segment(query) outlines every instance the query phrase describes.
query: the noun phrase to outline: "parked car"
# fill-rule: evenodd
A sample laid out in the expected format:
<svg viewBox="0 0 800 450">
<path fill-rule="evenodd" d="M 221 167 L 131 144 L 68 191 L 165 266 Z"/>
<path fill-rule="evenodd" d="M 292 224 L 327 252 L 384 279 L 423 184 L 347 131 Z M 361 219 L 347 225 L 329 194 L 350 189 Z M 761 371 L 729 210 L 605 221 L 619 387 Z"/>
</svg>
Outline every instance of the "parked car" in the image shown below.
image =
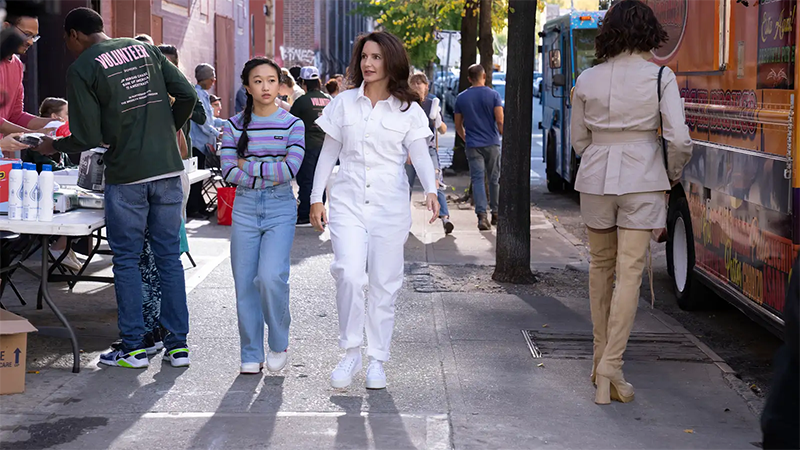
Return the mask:
<svg viewBox="0 0 800 450">
<path fill-rule="evenodd" d="M 434 72 L 434 76 L 433 80 L 431 93 L 438 97 L 444 104 L 446 92 L 450 82 L 454 77 L 458 78 L 458 74 L 454 73 L 452 70 L 444 72 L 444 73 L 439 70 Z"/>
<path fill-rule="evenodd" d="M 445 101 L 444 99 L 445 107 L 445 111 L 451 114 L 453 114 L 456 99 L 459 93 L 458 89 L 460 81 L 458 77 L 454 77 L 446 84 L 445 95 Z"/>
</svg>

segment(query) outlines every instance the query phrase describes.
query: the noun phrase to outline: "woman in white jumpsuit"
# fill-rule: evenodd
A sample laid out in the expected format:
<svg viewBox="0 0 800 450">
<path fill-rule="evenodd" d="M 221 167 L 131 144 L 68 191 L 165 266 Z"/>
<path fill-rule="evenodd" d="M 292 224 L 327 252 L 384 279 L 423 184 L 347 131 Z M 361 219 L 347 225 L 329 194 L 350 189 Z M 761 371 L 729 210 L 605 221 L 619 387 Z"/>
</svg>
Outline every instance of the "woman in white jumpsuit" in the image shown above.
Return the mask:
<svg viewBox="0 0 800 450">
<path fill-rule="evenodd" d="M 330 377 L 333 388 L 344 388 L 350 385 L 353 376 L 362 369 L 361 345 L 365 322 L 368 341 L 367 355 L 370 359 L 366 379 L 367 389 L 383 389 L 387 383 L 383 363 L 388 360 L 394 323 L 395 301 L 403 284 L 404 266 L 404 247 L 411 225 L 409 189 L 404 163 L 410 157 L 425 190 L 428 210 L 432 211 L 431 224 L 438 216 L 439 205 L 437 199 L 434 168 L 428 153 L 427 139 L 431 134 L 426 116 L 417 101 L 419 97 L 408 86 L 409 60 L 400 40 L 387 32 L 375 32 L 361 38 L 355 47 L 350 69 L 352 85 L 359 87 L 341 93 L 325 109 L 316 123 L 327 133 L 315 173 L 311 198 L 311 222 L 318 231 L 329 225 L 334 255 L 331 271 L 337 286 L 336 298 L 340 332 L 339 343 L 347 352 Z M 330 222 L 326 217 L 322 196 L 337 160 L 341 165 L 329 191 Z M 364 288 L 369 285 L 369 299 L 366 314 Z"/>
</svg>

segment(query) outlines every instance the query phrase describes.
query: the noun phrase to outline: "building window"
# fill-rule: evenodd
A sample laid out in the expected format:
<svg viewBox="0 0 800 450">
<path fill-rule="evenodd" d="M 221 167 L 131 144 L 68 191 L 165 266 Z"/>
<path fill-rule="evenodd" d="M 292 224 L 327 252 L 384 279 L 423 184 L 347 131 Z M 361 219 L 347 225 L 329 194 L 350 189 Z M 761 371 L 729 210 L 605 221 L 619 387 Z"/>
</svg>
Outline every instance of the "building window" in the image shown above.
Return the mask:
<svg viewBox="0 0 800 450">
<path fill-rule="evenodd" d="M 191 0 L 163 0 L 167 3 L 169 3 L 187 8 L 191 7 L 190 6 Z"/>
</svg>

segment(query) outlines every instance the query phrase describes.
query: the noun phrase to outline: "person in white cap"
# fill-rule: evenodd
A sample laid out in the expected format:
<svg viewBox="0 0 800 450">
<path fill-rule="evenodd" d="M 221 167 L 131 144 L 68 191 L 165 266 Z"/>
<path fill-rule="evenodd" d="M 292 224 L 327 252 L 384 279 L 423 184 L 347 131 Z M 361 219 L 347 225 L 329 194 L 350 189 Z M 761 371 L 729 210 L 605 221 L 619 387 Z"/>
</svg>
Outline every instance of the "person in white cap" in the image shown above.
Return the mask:
<svg viewBox="0 0 800 450">
<path fill-rule="evenodd" d="M 198 168 L 205 169 L 206 158 L 215 154 L 217 140 L 220 134 L 214 126 L 214 116 L 210 101 L 210 95 L 209 91 L 216 82 L 216 75 L 214 67 L 205 63 L 196 66 L 195 71 L 196 84 L 195 89 L 198 101 L 202 106 L 206 119 L 205 124 L 195 124 L 191 126 L 190 135 L 192 146 L 192 153 L 198 160 Z M 187 209 L 187 214 L 193 217 L 208 218 L 207 205 L 202 194 L 202 182 L 191 185 Z"/>
<path fill-rule="evenodd" d="M 299 198 L 297 227 L 311 227 L 310 218 L 310 199 L 313 186 L 314 174 L 326 134 L 315 122 L 321 116 L 323 109 L 331 102 L 331 97 L 321 90 L 321 82 L 318 69 L 312 66 L 301 67 L 300 76 L 306 93 L 295 101 L 291 108 L 290 113 L 304 121 L 305 129 L 305 137 L 306 153 L 302 164 L 296 176 L 299 187 Z M 325 198 L 323 194 L 323 203 Z"/>
<path fill-rule="evenodd" d="M 367 354 L 370 359 L 366 376 L 366 388 L 381 389 L 387 387 L 383 363 L 389 360 L 396 301 L 404 280 L 404 246 L 411 227 L 411 213 L 408 180 L 403 166 L 409 155 L 425 190 L 427 209 L 432 212 L 431 224 L 435 221 L 439 212 L 434 168 L 428 150 L 427 138 L 431 136 L 427 118 L 419 103 L 419 95 L 408 86 L 410 62 L 401 40 L 386 32 L 374 32 L 360 38 L 355 47 L 350 71 L 353 88 L 342 92 L 324 110 L 317 122 L 326 135 L 315 174 L 311 199 L 311 223 L 320 232 L 327 221 L 322 197 L 336 161 L 340 160 L 340 168 L 330 188 L 330 232 L 334 255 L 331 271 L 337 286 L 336 298 L 339 323 L 339 345 L 347 352 L 331 375 L 331 387 L 344 388 L 351 384 L 353 376 L 362 370 L 361 348 L 365 325 L 368 342 Z M 365 314 L 364 286 L 369 284 L 368 307 Z"/>
</svg>

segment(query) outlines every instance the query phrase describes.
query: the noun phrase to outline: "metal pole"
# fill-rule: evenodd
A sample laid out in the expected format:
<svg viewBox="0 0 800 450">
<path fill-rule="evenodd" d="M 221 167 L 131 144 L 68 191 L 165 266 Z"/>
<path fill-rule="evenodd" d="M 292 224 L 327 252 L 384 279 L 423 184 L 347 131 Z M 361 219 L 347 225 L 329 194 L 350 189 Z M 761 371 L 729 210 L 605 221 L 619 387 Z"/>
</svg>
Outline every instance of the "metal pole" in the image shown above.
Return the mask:
<svg viewBox="0 0 800 450">
<path fill-rule="evenodd" d="M 449 67 L 451 52 L 451 42 L 453 33 L 449 32 L 448 35 L 448 45 L 447 54 L 446 69 L 449 73 Z"/>
</svg>

